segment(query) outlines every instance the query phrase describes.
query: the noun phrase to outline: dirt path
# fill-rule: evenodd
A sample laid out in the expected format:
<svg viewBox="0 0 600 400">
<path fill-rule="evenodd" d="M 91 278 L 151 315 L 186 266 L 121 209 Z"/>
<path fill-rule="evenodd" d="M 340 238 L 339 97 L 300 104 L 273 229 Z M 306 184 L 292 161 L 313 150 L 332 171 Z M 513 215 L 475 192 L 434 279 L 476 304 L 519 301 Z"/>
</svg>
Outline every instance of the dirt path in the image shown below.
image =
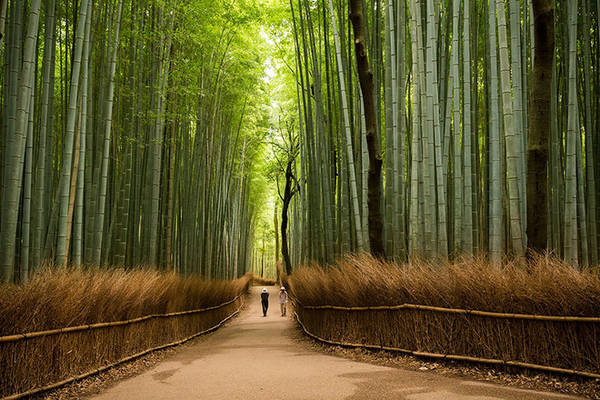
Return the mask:
<svg viewBox="0 0 600 400">
<path fill-rule="evenodd" d="M 260 288 L 252 288 L 249 307 L 235 321 L 200 342 L 181 349 L 150 370 L 130 379 L 125 380 L 92 399 L 102 400 L 141 399 L 336 399 L 476 400 L 519 399 L 535 400 L 548 399 L 574 399 L 574 397 L 509 388 L 472 381 L 441 376 L 432 372 L 417 372 L 368 364 L 323 354 L 311 350 L 295 338 L 298 334 L 291 319 L 280 317 L 276 296 L 277 288 L 269 288 L 271 304 L 267 318 L 263 318 L 260 308 L 259 296 Z"/>
</svg>

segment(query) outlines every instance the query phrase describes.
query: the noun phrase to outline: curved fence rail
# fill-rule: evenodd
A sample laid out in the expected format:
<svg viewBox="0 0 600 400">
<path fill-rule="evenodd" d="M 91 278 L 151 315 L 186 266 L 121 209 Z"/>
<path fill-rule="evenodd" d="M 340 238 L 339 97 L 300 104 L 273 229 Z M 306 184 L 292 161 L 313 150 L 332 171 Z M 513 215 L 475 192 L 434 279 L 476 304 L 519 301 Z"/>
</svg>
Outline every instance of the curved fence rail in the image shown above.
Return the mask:
<svg viewBox="0 0 600 400">
<path fill-rule="evenodd" d="M 388 311 L 411 310 L 418 310 L 452 314 L 459 314 L 479 316 L 506 319 L 519 319 L 528 320 L 551 321 L 596 323 L 600 323 L 600 317 L 561 316 L 537 315 L 529 314 L 507 313 L 489 312 L 485 311 L 462 309 L 448 308 L 432 306 L 418 305 L 406 303 L 401 305 L 391 306 L 363 306 L 349 307 L 329 305 L 309 306 L 302 305 L 296 301 L 296 303 L 305 309 L 322 310 L 359 311 Z"/>
<path fill-rule="evenodd" d="M 200 309 L 162 314 L 152 314 L 128 320 L 108 322 L 82 325 L 57 329 L 2 336 L 0 338 L 0 343 L 11 342 L 22 340 L 74 332 L 111 327 L 134 324 L 155 318 L 165 318 L 177 316 L 193 314 L 205 312 L 221 308 L 238 300 L 243 294 L 241 294 L 229 301 L 216 306 Z"/>
<path fill-rule="evenodd" d="M 233 299 L 216 306 L 201 309 L 161 314 L 154 314 L 128 320 L 100 323 L 0 337 L 0 400 L 16 400 L 44 392 L 101 372 L 154 351 L 182 344 L 196 337 L 213 331 L 238 314 L 243 305 L 244 291 Z"/>
<path fill-rule="evenodd" d="M 593 317 L 533 315 L 502 313 L 406 304 L 395 306 L 379 306 L 351 307 L 324 305 L 303 305 L 293 298 L 296 320 L 307 335 L 321 342 L 341 346 L 398 352 L 412 356 L 472 362 L 530 369 L 600 379 L 600 318 Z"/>
</svg>

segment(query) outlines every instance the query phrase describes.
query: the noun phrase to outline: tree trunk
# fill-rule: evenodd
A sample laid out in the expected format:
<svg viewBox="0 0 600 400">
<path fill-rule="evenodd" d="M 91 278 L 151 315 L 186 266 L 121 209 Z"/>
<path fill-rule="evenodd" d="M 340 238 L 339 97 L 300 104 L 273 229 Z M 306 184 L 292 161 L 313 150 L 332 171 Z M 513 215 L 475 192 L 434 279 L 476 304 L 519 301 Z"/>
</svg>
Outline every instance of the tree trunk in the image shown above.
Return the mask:
<svg viewBox="0 0 600 400">
<path fill-rule="evenodd" d="M 280 259 L 280 249 L 279 232 L 278 227 L 279 227 L 277 215 L 278 213 L 277 202 L 275 205 L 274 212 L 274 216 L 275 236 L 275 251 L 276 263 L 279 263 Z"/>
<path fill-rule="evenodd" d="M 382 160 L 378 149 L 377 126 L 377 115 L 375 109 L 373 75 L 369 63 L 366 45 L 364 20 L 362 0 L 350 0 L 350 17 L 353 27 L 357 67 L 362 94 L 366 126 L 366 138 L 369 155 L 368 194 L 368 223 L 370 245 L 372 256 L 385 258 L 383 235 L 383 225 L 381 211 L 381 178 Z"/>
<path fill-rule="evenodd" d="M 361 226 L 360 212 L 357 191 L 356 174 L 352 144 L 350 116 L 348 105 L 346 90 L 346 78 L 344 74 L 344 68 L 342 56 L 342 50 L 334 13 L 333 4 L 331 0 L 329 0 L 329 4 L 333 31 L 339 82 L 339 94 L 342 110 L 343 119 L 339 122 L 343 128 L 345 137 L 345 144 L 348 169 L 348 174 L 350 186 L 351 207 L 357 238 L 357 251 L 364 251 L 363 237 L 364 226 Z"/>
<path fill-rule="evenodd" d="M 292 168 L 293 160 L 288 162 L 286 170 L 286 183 L 283 200 L 281 228 L 282 248 L 282 254 L 284 261 L 286 274 L 290 275 L 292 272 L 292 267 L 289 254 L 289 249 L 287 235 L 288 215 L 288 211 L 294 192 L 292 191 L 293 179 Z"/>
<path fill-rule="evenodd" d="M 547 245 L 547 175 L 548 147 L 550 128 L 550 108 L 553 67 L 553 61 L 555 41 L 554 34 L 554 8 L 552 0 L 533 0 L 533 7 L 535 26 L 535 38 L 534 63 L 532 77 L 532 86 L 530 110 L 530 130 L 528 144 L 527 209 L 527 233 L 529 244 L 529 249 L 536 251 L 543 251 Z"/>
</svg>

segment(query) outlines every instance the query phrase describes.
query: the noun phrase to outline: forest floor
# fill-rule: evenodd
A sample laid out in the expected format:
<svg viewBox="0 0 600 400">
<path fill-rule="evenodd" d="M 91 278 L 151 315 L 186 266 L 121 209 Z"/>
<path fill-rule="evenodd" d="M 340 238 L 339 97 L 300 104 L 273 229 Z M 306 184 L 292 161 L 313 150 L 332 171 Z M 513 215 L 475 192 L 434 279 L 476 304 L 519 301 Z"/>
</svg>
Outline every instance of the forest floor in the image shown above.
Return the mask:
<svg viewBox="0 0 600 400">
<path fill-rule="evenodd" d="M 384 399 L 429 400 L 447 399 L 462 400 L 525 399 L 529 400 L 578 398 L 562 394 L 539 391 L 530 388 L 553 388 L 574 393 L 589 394 L 588 390 L 577 390 L 578 386 L 566 387 L 549 386 L 538 379 L 502 379 L 502 373 L 491 373 L 480 368 L 444 366 L 414 359 L 406 360 L 388 355 L 340 349 L 333 347 L 317 345 L 302 334 L 292 319 L 280 317 L 277 301 L 277 288 L 269 288 L 271 304 L 267 318 L 262 317 L 259 298 L 260 288 L 252 287 L 247 306 L 240 316 L 217 332 L 156 356 L 153 360 L 143 359 L 109 376 L 99 376 L 77 387 L 51 393 L 47 398 L 85 398 L 97 400 L 142 399 Z M 550 381 L 552 377 L 546 376 L 541 380 Z"/>
</svg>

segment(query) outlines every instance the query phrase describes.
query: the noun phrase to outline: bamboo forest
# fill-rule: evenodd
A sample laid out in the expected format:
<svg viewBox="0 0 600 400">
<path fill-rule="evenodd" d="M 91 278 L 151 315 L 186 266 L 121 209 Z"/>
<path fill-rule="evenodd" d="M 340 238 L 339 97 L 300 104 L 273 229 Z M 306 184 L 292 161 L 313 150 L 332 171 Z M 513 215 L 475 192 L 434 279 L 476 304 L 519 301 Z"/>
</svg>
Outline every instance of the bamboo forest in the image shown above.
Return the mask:
<svg viewBox="0 0 600 400">
<path fill-rule="evenodd" d="M 93 397 L 100 399 L 260 398 L 545 399 L 561 393 L 569 398 L 600 398 L 600 43 L 600 0 L 0 0 L 0 399 Z M 314 384 L 310 389 L 292 382 L 301 375 Z M 181 359 L 186 361 L 172 373 L 166 366 Z M 305 354 L 294 362 L 279 352 Z M 336 365 L 327 354 L 338 354 Z"/>
</svg>

